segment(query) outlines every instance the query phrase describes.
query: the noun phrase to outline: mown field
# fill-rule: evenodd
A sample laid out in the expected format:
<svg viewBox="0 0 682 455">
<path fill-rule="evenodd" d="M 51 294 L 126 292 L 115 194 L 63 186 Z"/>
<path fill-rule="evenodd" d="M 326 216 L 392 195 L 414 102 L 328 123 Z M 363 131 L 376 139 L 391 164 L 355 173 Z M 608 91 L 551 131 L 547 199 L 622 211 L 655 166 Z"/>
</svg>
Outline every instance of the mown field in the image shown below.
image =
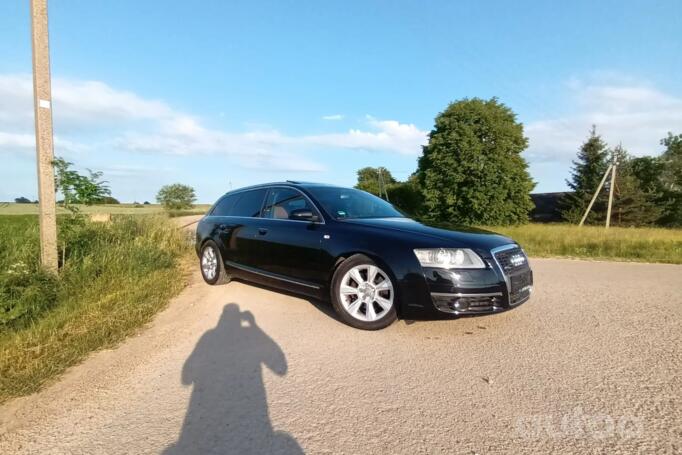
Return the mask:
<svg viewBox="0 0 682 455">
<path fill-rule="evenodd" d="M 77 205 L 80 211 L 85 214 L 98 213 L 121 214 L 153 214 L 165 212 L 163 208 L 160 204 L 126 204 L 81 205 Z M 34 215 L 38 214 L 38 204 L 32 204 L 0 203 L 0 215 Z M 205 213 L 212 205 L 207 204 L 197 204 L 191 209 L 170 212 L 172 216 L 179 216 L 199 214 Z M 60 214 L 69 213 L 59 205 L 56 211 Z"/>
<path fill-rule="evenodd" d="M 528 255 L 539 257 L 559 257 L 607 260 L 682 264 L 682 229 L 646 228 L 613 228 L 606 229 L 602 226 L 579 226 L 566 224 L 527 224 L 527 225 L 485 228 L 511 237 L 523 246 Z"/>
<path fill-rule="evenodd" d="M 185 286 L 186 278 L 183 268 L 190 250 L 186 235 L 172 226 L 167 217 L 159 215 L 142 216 L 114 215 L 110 223 L 67 222 L 67 217 L 59 216 L 60 272 L 58 277 L 39 271 L 39 262 L 37 216 L 0 216 L 0 403 L 12 397 L 31 393 L 94 350 L 114 345 L 144 324 L 177 293 Z"/>
</svg>

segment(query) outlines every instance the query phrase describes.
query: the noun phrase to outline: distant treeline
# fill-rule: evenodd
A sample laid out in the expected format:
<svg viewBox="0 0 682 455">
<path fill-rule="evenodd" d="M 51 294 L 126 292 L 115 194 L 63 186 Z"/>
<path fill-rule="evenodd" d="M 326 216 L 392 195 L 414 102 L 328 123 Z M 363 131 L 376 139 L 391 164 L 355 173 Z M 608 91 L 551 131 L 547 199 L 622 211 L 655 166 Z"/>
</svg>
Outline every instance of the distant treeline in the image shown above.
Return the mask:
<svg viewBox="0 0 682 455">
<path fill-rule="evenodd" d="M 454 102 L 436 117 L 434 127 L 419 159 L 417 169 L 406 181 L 397 181 L 385 167 L 366 167 L 359 170 L 356 187 L 385 198 L 402 210 L 415 217 L 440 221 L 453 221 L 473 225 L 503 225 L 524 223 L 530 220 L 578 223 L 610 165 L 617 164 L 615 181 L 606 180 L 587 219 L 587 224 L 602 224 L 606 218 L 608 195 L 613 184 L 612 226 L 682 226 L 682 134 L 675 135 L 671 133 L 660 141 L 664 151 L 658 156 L 632 157 L 622 146 L 608 147 L 593 125 L 588 137 L 577 152 L 567 184 L 570 192 L 530 194 L 535 185 L 528 172 L 528 164 L 520 154 L 528 147 L 528 140 L 523 134 L 523 127 L 512 110 L 496 99 L 484 100 L 473 98 Z"/>
</svg>

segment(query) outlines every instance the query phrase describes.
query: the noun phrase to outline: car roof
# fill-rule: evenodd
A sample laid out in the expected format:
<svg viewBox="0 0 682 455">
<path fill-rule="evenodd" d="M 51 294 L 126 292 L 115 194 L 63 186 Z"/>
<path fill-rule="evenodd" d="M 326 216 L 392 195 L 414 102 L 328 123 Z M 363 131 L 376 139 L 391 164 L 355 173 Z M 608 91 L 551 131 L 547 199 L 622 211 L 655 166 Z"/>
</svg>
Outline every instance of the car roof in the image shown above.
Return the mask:
<svg viewBox="0 0 682 455">
<path fill-rule="evenodd" d="M 288 181 L 273 182 L 258 184 L 234 189 L 228 192 L 256 189 L 264 187 L 277 186 L 282 186 L 305 187 L 303 188 L 312 187 L 338 187 L 338 185 L 333 185 L 324 183 L 287 180 Z"/>
<path fill-rule="evenodd" d="M 323 187 L 339 187 L 338 185 L 334 185 L 323 183 L 298 181 L 288 180 L 286 181 L 274 182 L 252 185 L 234 189 L 227 192 L 222 196 L 243 191 L 269 187 L 274 186 L 281 186 L 300 187 L 304 188 Z"/>
</svg>

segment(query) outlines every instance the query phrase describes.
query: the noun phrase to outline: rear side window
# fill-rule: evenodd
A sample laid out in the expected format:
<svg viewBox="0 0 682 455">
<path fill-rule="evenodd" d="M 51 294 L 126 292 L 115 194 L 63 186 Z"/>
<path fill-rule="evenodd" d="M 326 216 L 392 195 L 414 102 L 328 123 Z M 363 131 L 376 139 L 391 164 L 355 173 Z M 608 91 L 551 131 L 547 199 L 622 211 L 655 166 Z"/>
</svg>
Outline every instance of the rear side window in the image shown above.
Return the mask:
<svg viewBox="0 0 682 455">
<path fill-rule="evenodd" d="M 240 195 L 238 194 L 234 194 L 223 197 L 217 204 L 211 213 L 212 216 L 230 216 L 233 208 L 236 202 Z"/>
<path fill-rule="evenodd" d="M 265 188 L 261 189 L 253 190 L 238 193 L 238 198 L 230 214 L 231 216 L 252 217 L 257 217 L 259 216 L 266 190 Z"/>
<path fill-rule="evenodd" d="M 315 212 L 307 199 L 298 191 L 288 188 L 275 188 L 270 190 L 263 213 L 263 218 L 288 219 L 293 211 L 303 209 Z"/>
</svg>

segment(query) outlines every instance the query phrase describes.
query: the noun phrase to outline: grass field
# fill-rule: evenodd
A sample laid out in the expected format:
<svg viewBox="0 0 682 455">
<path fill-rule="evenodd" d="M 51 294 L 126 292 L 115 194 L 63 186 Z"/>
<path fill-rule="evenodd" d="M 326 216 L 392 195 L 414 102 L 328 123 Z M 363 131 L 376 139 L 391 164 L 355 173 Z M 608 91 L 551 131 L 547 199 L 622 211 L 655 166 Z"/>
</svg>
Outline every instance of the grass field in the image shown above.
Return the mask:
<svg viewBox="0 0 682 455">
<path fill-rule="evenodd" d="M 163 206 L 157 204 L 107 204 L 103 205 L 78 205 L 79 210 L 85 214 L 96 213 L 125 214 L 151 214 L 164 212 Z M 38 204 L 32 204 L 0 203 L 0 215 L 33 215 L 38 214 Z M 205 213 L 212 205 L 206 204 L 197 204 L 194 208 L 181 211 L 182 215 L 201 214 Z M 66 210 L 58 206 L 57 213 L 68 213 Z M 175 213 L 171 211 L 171 216 Z"/>
<path fill-rule="evenodd" d="M 682 229 L 646 228 L 611 228 L 607 230 L 603 227 L 591 226 L 580 227 L 566 224 L 528 224 L 509 227 L 487 227 L 485 228 L 511 237 L 522 245 L 529 256 L 544 257 L 561 257 L 624 261 L 655 262 L 682 264 Z"/>
<path fill-rule="evenodd" d="M 37 216 L 0 216 L 0 402 L 16 396 L 32 393 L 94 350 L 114 345 L 151 319 L 187 282 L 183 266 L 190 250 L 185 234 L 173 227 L 166 216 L 143 216 L 115 215 L 110 223 L 81 222 L 70 225 L 59 216 L 60 242 L 66 242 L 65 258 L 58 277 L 41 272 L 38 265 L 38 239 Z"/>
</svg>

